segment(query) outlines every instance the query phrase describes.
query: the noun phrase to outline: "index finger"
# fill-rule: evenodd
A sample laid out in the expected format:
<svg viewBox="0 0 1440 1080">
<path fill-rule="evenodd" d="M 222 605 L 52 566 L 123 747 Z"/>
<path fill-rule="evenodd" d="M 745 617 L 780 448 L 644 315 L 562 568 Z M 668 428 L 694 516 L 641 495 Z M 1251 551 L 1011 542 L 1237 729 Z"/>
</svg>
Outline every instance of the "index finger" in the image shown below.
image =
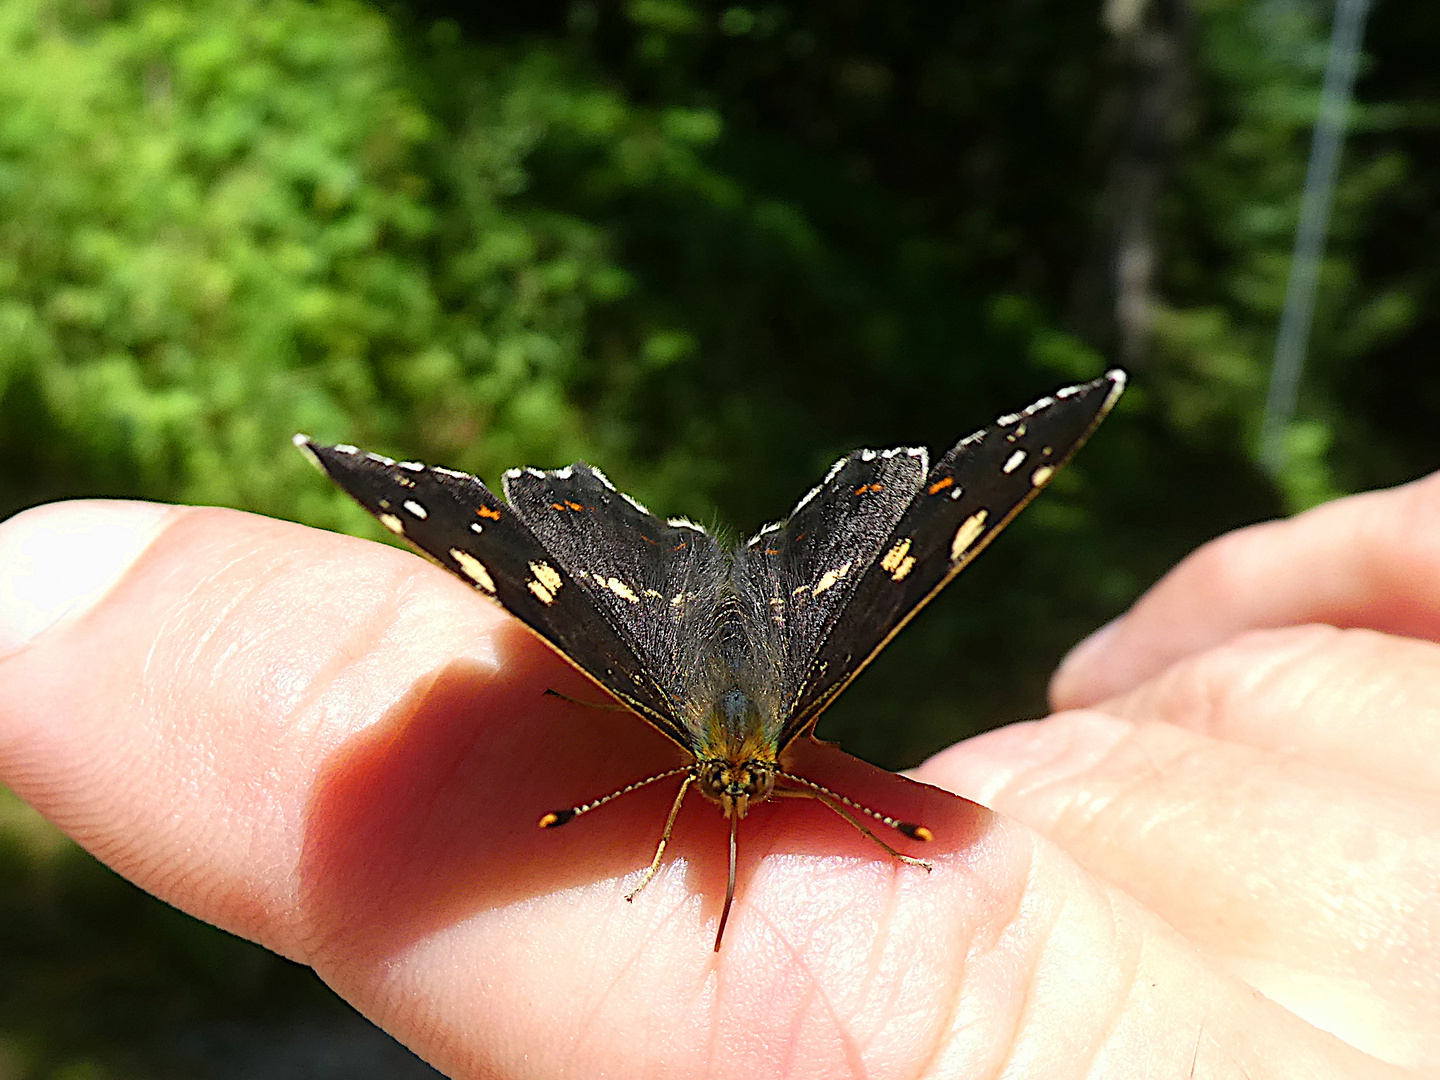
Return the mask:
<svg viewBox="0 0 1440 1080">
<path fill-rule="evenodd" d="M 1129 611 L 1072 650 L 1051 680 L 1050 696 L 1056 709 L 1082 708 L 1131 689 L 1175 663 L 1251 630 L 1313 623 L 1374 630 L 1428 640 L 1440 640 L 1440 473 L 1401 487 L 1336 500 L 1289 519 L 1252 526 L 1224 536 L 1198 549 L 1149 590 Z"/>
</svg>

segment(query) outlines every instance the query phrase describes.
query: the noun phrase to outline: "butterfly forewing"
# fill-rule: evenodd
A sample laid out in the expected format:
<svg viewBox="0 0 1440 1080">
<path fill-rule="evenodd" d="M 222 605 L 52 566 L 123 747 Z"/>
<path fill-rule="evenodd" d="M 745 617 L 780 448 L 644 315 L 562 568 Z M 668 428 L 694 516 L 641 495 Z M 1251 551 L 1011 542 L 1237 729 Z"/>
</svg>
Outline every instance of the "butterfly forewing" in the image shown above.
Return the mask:
<svg viewBox="0 0 1440 1080">
<path fill-rule="evenodd" d="M 579 582 L 568 562 L 539 539 L 519 514 L 475 478 L 463 473 L 406 462 L 398 463 L 348 447 L 329 447 L 297 436 L 296 444 L 309 452 L 335 482 L 389 528 L 525 623 L 570 661 L 683 747 L 691 741 L 676 720 L 675 706 L 653 677 L 654 666 L 642 660 L 643 649 L 611 609 L 597 603 L 590 585 Z"/>
<path fill-rule="evenodd" d="M 1040 490 L 1081 445 L 1113 405 L 1124 386 L 1124 374 L 1117 371 L 1091 383 L 1067 388 L 959 442 L 930 469 L 887 535 L 876 547 L 877 556 L 863 567 L 841 610 L 828 619 L 826 635 L 809 654 L 789 704 L 781 738 L 782 746 L 813 724 L 823 709 L 925 603 L 967 565 Z"/>
</svg>

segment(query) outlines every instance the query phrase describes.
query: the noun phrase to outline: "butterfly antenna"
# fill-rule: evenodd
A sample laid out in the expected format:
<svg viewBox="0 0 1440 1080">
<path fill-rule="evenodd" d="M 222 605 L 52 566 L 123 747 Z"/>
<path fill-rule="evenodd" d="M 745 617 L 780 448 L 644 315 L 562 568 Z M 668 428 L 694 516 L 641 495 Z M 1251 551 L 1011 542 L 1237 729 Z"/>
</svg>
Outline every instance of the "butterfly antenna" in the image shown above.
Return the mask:
<svg viewBox="0 0 1440 1080">
<path fill-rule="evenodd" d="M 781 771 L 778 776 L 800 785 L 800 789 L 776 787 L 773 792 L 775 796 L 798 798 L 812 798 L 826 806 L 897 860 L 930 871 L 934 865 L 928 861 L 907 856 L 885 841 L 849 810 L 858 811 L 914 840 L 927 842 L 933 839 L 933 833 L 923 825 L 904 821 L 881 813 L 811 780 Z"/>
<path fill-rule="evenodd" d="M 731 814 L 730 818 L 729 859 L 727 889 L 724 904 L 718 926 L 714 947 L 715 952 L 719 952 L 733 901 L 736 882 L 738 814 Z"/>
<path fill-rule="evenodd" d="M 570 696 L 552 688 L 547 688 L 541 696 L 551 696 L 575 705 L 607 711 L 622 712 L 629 712 L 633 711 L 626 706 L 614 701 L 588 701 Z"/>
<path fill-rule="evenodd" d="M 648 777 L 625 786 L 593 801 L 562 810 L 548 812 L 539 819 L 538 825 L 542 828 L 553 828 L 566 824 L 582 814 L 587 813 L 620 797 L 640 789 L 665 778 L 691 771 L 691 766 L 681 766 Z M 682 796 L 688 785 L 688 780 L 681 790 Z M 675 811 L 672 810 L 671 820 L 672 825 Z M 668 825 L 665 836 L 669 835 Z"/>
</svg>

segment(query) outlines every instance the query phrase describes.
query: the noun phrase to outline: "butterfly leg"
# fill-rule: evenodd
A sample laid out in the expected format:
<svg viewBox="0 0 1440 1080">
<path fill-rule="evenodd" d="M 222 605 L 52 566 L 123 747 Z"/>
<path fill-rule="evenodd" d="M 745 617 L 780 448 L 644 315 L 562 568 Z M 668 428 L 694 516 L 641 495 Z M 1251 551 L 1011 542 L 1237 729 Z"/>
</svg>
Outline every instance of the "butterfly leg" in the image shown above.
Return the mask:
<svg viewBox="0 0 1440 1080">
<path fill-rule="evenodd" d="M 672 834 L 675 823 L 685 795 L 696 779 L 692 772 L 684 780 L 673 803 L 653 859 L 638 885 L 624 897 L 630 903 L 655 877 Z"/>
<path fill-rule="evenodd" d="M 880 837 L 860 820 L 848 811 L 837 801 L 816 788 L 806 788 L 798 789 L 777 787 L 772 792 L 773 796 L 796 798 L 809 798 L 820 802 L 846 821 L 900 862 L 930 871 L 934 868 L 931 862 L 906 855 L 899 851 Z M 922 839 L 929 839 L 928 829 Z"/>
<path fill-rule="evenodd" d="M 625 706 L 617 702 L 590 702 L 567 695 L 548 687 L 543 693 L 544 696 L 552 696 L 573 704 L 607 711 L 626 712 L 632 711 Z"/>
</svg>

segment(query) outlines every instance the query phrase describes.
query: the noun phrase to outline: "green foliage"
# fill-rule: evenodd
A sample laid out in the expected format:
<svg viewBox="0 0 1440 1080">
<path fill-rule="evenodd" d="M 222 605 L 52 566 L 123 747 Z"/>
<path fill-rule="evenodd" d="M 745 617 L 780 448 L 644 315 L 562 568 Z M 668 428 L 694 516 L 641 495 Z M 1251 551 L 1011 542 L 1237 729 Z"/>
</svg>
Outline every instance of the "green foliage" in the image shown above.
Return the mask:
<svg viewBox="0 0 1440 1080">
<path fill-rule="evenodd" d="M 1272 352 L 1284 296 L 1328 40 L 1330 6 L 1206 0 L 1196 24 L 1198 83 L 1178 174 L 1167 205 L 1164 301 L 1156 319 L 1157 401 L 1177 431 L 1194 444 L 1257 443 Z M 1345 415 L 1351 374 L 1364 357 L 1413 326 L 1416 304 L 1413 282 L 1377 284 L 1361 275 L 1358 255 L 1374 217 L 1405 181 L 1405 156 L 1395 144 L 1349 144 L 1335 197 L 1325 258 L 1322 264 L 1301 416 L 1286 439 L 1288 465 L 1279 479 L 1282 496 L 1292 510 L 1334 498 L 1357 480 L 1361 470 L 1332 456 L 1336 429 L 1361 418 Z M 1394 123 L 1414 109 L 1390 103 L 1354 106 L 1349 123 L 1362 131 L 1374 124 Z"/>
</svg>

